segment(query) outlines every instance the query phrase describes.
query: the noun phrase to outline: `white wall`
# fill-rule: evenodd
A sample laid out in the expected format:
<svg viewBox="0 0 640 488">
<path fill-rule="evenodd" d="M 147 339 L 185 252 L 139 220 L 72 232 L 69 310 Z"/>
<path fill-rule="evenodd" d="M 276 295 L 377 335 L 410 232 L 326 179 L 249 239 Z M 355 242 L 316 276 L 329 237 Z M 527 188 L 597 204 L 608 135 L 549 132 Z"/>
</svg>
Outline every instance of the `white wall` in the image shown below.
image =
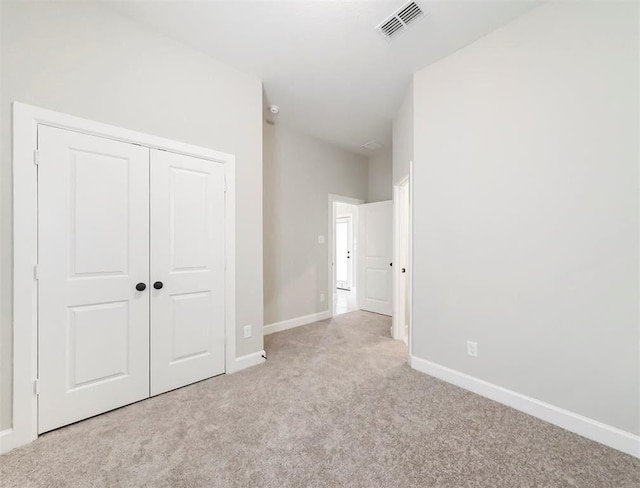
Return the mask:
<svg viewBox="0 0 640 488">
<path fill-rule="evenodd" d="M 262 89 L 260 80 L 219 63 L 204 55 L 109 12 L 96 5 L 70 2 L 12 3 L 2 2 L 2 80 L 1 119 L 2 129 L 0 220 L 0 317 L 1 363 L 0 384 L 0 430 L 11 425 L 12 236 L 11 143 L 11 104 L 14 100 L 94 120 L 235 154 L 237 177 L 237 342 L 238 356 L 262 350 L 263 299 L 262 282 Z M 242 327 L 252 323 L 254 334 L 250 339 L 242 339 Z"/>
<path fill-rule="evenodd" d="M 417 73 L 414 78 L 415 115 L 415 236 L 414 355 L 636 434 L 640 433 L 638 278 L 638 220 L 639 93 L 638 6 L 633 3 L 548 3 L 452 55 Z M 465 341 L 478 341 L 479 358 L 466 356 Z"/>
<path fill-rule="evenodd" d="M 349 216 L 353 219 L 355 219 L 357 212 L 357 206 L 355 205 L 345 203 L 341 202 L 335 202 L 336 212 L 336 217 L 345 217 Z"/>
<path fill-rule="evenodd" d="M 414 156 L 413 143 L 414 130 L 413 117 L 413 81 L 408 88 L 392 124 L 393 153 L 392 157 L 393 161 L 392 180 L 394 184 L 398 182 L 409 174 L 409 163 L 413 160 Z"/>
<path fill-rule="evenodd" d="M 388 146 L 384 146 L 368 158 L 368 173 L 367 178 L 368 182 L 367 197 L 367 202 L 369 203 L 388 200 L 392 200 L 392 149 Z"/>
<path fill-rule="evenodd" d="M 270 324 L 328 310 L 328 296 L 323 303 L 319 300 L 320 293 L 328 294 L 328 254 L 330 245 L 327 238 L 329 217 L 328 194 L 334 194 L 365 200 L 367 195 L 367 161 L 365 157 L 351 153 L 314 138 L 281 127 L 265 124 L 264 131 L 264 289 L 265 323 Z M 318 244 L 318 235 L 325 235 L 325 244 Z"/>
</svg>

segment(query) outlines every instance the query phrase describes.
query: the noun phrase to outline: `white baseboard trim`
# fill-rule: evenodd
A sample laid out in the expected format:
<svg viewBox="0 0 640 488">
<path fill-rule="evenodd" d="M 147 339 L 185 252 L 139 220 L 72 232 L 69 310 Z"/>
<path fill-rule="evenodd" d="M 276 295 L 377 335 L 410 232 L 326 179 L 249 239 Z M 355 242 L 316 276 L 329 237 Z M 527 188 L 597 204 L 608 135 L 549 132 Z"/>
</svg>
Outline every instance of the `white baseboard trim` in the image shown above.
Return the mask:
<svg viewBox="0 0 640 488">
<path fill-rule="evenodd" d="M 266 335 L 286 330 L 319 321 L 331 318 L 331 312 L 327 310 L 325 311 L 303 316 L 283 321 L 263 326 L 264 335 Z"/>
<path fill-rule="evenodd" d="M 533 398 L 446 367 L 411 355 L 411 368 L 435 377 L 528 414 L 577 434 L 615 449 L 640 458 L 640 436 L 622 430 Z"/>
<path fill-rule="evenodd" d="M 11 428 L 0 431 L 0 454 L 8 452 L 14 448 L 13 441 L 13 429 Z"/>
<path fill-rule="evenodd" d="M 235 373 L 245 369 L 256 365 L 261 364 L 265 361 L 265 350 L 260 351 L 243 356 L 237 357 L 231 369 L 225 372 L 228 374 Z"/>
<path fill-rule="evenodd" d="M 234 373 L 262 363 L 264 362 L 265 351 L 262 350 L 254 353 L 236 358 L 236 359 L 231 370 L 225 372 L 228 374 Z M 0 455 L 10 451 L 15 447 L 19 447 L 14 445 L 14 432 L 12 428 L 11 428 L 0 431 Z M 22 442 L 27 443 L 32 441 Z"/>
</svg>

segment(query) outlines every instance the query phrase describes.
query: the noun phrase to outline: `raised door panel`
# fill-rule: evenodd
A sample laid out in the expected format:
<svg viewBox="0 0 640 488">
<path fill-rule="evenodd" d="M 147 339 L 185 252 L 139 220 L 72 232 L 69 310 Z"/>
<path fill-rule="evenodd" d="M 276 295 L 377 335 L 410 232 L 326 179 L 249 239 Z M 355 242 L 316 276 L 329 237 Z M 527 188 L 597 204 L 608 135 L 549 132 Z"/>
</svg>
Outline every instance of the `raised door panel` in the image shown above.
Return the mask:
<svg viewBox="0 0 640 488">
<path fill-rule="evenodd" d="M 223 373 L 225 368 L 224 333 L 224 168 L 222 164 L 154 149 L 151 154 L 151 205 L 152 239 L 151 250 L 152 282 L 162 282 L 162 288 L 152 290 L 151 365 L 151 393 L 157 394 Z"/>
<path fill-rule="evenodd" d="M 365 245 L 366 257 L 370 259 L 381 258 L 387 260 L 392 254 L 392 234 L 391 230 L 392 216 L 391 202 L 379 202 L 372 204 L 367 204 L 366 215 L 366 228 Z"/>
<path fill-rule="evenodd" d="M 149 291 L 136 291 L 136 283 L 149 281 L 149 150 L 142 147 L 41 125 L 38 132 L 40 159 L 38 171 L 39 257 L 39 376 L 41 387 L 39 398 L 39 432 L 44 432 L 139 400 L 149 395 Z"/>
<path fill-rule="evenodd" d="M 70 387 L 74 389 L 98 383 L 102 381 L 126 377 L 129 373 L 129 356 L 130 348 L 128 342 L 130 326 L 128 301 L 119 302 L 105 303 L 69 307 L 69 376 L 68 380 Z"/>
<path fill-rule="evenodd" d="M 381 269 L 370 267 L 365 268 L 365 280 L 366 300 L 374 300 L 380 302 L 384 302 L 388 301 L 390 292 L 389 285 L 389 278 L 390 272 L 386 269 Z"/>
<path fill-rule="evenodd" d="M 71 149 L 71 223 L 72 243 L 71 250 L 74 276 L 107 275 L 125 275 L 129 268 L 129 200 L 128 189 L 130 182 L 129 160 L 111 155 L 99 154 L 83 150 Z"/>
</svg>

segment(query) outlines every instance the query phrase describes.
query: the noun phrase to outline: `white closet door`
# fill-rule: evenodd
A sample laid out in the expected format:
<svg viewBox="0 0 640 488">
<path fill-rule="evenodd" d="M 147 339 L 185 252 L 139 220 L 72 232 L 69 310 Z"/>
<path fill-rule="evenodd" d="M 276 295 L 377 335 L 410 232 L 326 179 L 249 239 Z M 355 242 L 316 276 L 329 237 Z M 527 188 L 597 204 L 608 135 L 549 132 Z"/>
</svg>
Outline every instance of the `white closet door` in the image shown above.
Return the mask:
<svg viewBox="0 0 640 488">
<path fill-rule="evenodd" d="M 358 305 L 360 309 L 391 316 L 392 308 L 392 200 L 359 205 L 358 274 L 358 283 L 357 287 Z"/>
<path fill-rule="evenodd" d="M 223 373 L 225 369 L 224 328 L 224 165 L 218 163 L 158 150 L 151 150 L 151 295 L 151 394 L 154 395 Z"/>
<path fill-rule="evenodd" d="M 39 164 L 38 172 L 39 292 L 39 433 L 44 432 L 149 397 L 149 289 L 137 291 L 137 283 L 149 284 L 149 152 L 148 148 L 40 125 L 38 129 Z"/>
</svg>

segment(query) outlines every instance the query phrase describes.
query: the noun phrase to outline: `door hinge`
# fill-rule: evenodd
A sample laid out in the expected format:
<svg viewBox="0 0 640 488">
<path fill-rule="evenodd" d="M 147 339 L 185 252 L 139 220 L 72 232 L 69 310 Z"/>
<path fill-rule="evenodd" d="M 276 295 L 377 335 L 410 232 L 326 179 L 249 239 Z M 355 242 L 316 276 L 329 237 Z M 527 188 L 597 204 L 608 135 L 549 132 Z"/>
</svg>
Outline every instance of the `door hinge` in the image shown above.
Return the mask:
<svg viewBox="0 0 640 488">
<path fill-rule="evenodd" d="M 224 191 L 226 194 L 227 190 L 227 182 L 226 177 L 225 175 L 224 182 Z"/>
<path fill-rule="evenodd" d="M 35 264 L 37 265 L 34 265 L 34 278 L 35 280 L 39 280 L 40 276 L 39 271 L 39 265 Z"/>
<path fill-rule="evenodd" d="M 39 151 L 40 150 L 36 149 L 34 151 L 34 163 L 35 165 L 39 165 L 40 160 Z"/>
<path fill-rule="evenodd" d="M 37 395 L 41 394 L 40 393 L 40 381 L 39 379 L 35 379 L 34 384 L 34 393 Z"/>
</svg>

